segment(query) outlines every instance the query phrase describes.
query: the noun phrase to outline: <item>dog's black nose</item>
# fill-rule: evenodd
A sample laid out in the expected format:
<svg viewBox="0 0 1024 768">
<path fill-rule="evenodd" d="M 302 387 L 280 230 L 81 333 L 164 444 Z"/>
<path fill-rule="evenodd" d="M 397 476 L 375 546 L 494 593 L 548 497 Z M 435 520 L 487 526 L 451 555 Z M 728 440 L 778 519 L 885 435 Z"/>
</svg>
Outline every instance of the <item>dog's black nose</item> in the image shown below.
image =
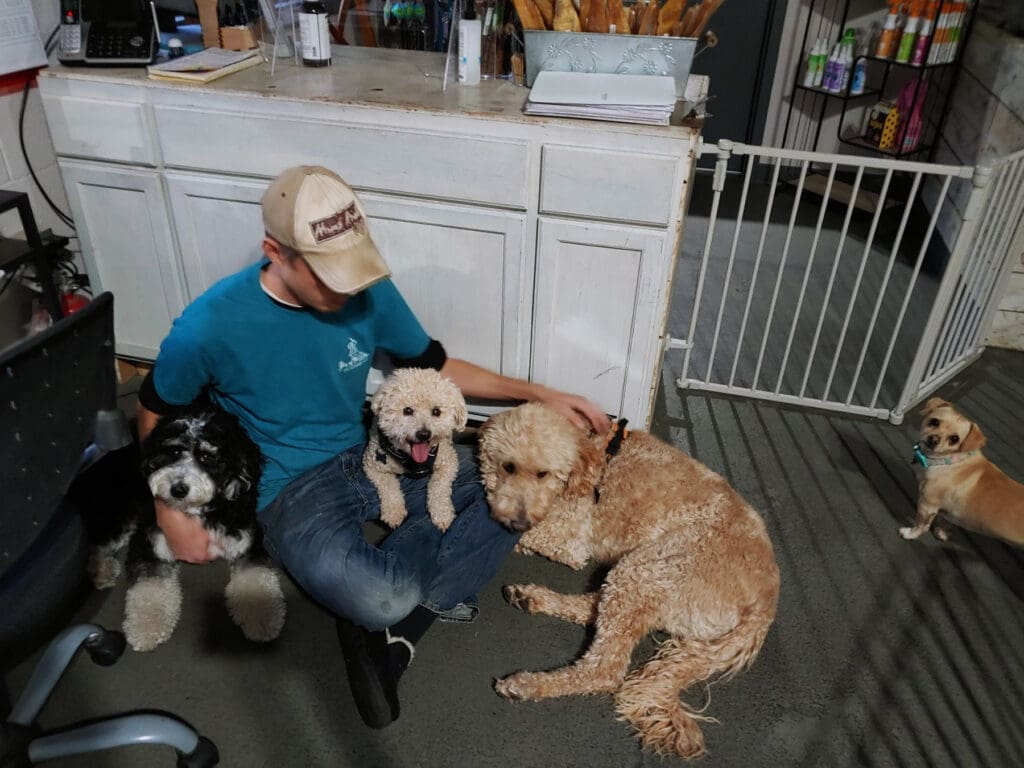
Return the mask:
<svg viewBox="0 0 1024 768">
<path fill-rule="evenodd" d="M 185 482 L 179 481 L 173 484 L 170 488 L 170 495 L 176 499 L 183 499 L 187 497 L 189 492 L 189 487 Z"/>
<path fill-rule="evenodd" d="M 418 442 L 425 442 L 429 441 L 432 435 L 431 431 L 426 429 L 420 429 L 415 433 L 415 437 Z"/>
<path fill-rule="evenodd" d="M 517 519 L 510 521 L 509 526 L 514 532 L 523 533 L 529 530 L 531 526 L 529 521 L 525 519 Z"/>
<path fill-rule="evenodd" d="M 930 449 L 934 448 L 938 445 L 939 441 L 939 437 L 935 435 L 929 435 L 925 441 L 926 446 Z"/>
</svg>

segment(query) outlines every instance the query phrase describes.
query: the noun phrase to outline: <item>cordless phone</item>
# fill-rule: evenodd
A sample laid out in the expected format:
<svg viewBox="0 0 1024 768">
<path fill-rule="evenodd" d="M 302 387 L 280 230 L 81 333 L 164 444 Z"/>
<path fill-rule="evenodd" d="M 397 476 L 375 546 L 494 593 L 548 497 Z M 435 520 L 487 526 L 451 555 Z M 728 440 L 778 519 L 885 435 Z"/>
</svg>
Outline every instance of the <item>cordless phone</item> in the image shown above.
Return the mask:
<svg viewBox="0 0 1024 768">
<path fill-rule="evenodd" d="M 80 52 L 82 45 L 82 30 L 79 0 L 61 0 L 61 21 L 59 46 L 62 54 L 74 54 Z"/>
</svg>

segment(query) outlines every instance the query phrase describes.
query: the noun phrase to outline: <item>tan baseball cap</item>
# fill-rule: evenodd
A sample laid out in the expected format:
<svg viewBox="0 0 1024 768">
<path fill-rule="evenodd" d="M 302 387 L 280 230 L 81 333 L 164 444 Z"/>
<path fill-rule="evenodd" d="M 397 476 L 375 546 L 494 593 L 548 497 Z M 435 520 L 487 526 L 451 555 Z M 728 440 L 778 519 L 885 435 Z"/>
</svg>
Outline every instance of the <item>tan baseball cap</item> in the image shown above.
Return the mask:
<svg viewBox="0 0 1024 768">
<path fill-rule="evenodd" d="M 300 253 L 320 280 L 334 292 L 349 294 L 356 293 L 389 276 L 390 271 L 370 237 L 364 208 L 354 191 L 334 172 L 319 166 L 296 166 L 283 171 L 267 188 L 261 202 L 265 230 L 274 240 Z"/>
</svg>

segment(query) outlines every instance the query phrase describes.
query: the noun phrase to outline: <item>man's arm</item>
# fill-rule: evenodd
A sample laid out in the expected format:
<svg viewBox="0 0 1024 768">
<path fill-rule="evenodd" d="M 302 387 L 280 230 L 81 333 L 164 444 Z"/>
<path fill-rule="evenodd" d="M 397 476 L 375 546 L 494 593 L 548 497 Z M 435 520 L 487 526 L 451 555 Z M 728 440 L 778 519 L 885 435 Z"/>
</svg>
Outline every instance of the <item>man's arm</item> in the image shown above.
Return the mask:
<svg viewBox="0 0 1024 768">
<path fill-rule="evenodd" d="M 611 425 L 609 418 L 599 406 L 585 398 L 524 380 L 504 376 L 457 358 L 447 358 L 440 372 L 453 381 L 466 396 L 487 399 L 533 401 L 540 402 L 562 414 L 581 429 L 592 428 L 600 433 L 607 432 Z"/>
<path fill-rule="evenodd" d="M 195 564 L 207 563 L 213 559 L 208 552 L 209 534 L 198 519 L 155 500 L 154 501 L 157 524 L 164 534 L 169 548 L 176 559 Z M 140 442 L 146 438 L 161 419 L 160 415 L 148 409 L 140 401 L 136 409 Z"/>
</svg>

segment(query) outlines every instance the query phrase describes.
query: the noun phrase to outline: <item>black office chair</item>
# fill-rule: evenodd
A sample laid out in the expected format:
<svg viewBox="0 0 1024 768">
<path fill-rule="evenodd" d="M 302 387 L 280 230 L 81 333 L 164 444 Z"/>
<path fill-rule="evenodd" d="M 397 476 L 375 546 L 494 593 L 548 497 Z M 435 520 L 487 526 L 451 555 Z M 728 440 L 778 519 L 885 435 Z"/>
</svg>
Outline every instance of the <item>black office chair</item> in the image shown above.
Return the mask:
<svg viewBox="0 0 1024 768">
<path fill-rule="evenodd" d="M 117 408 L 113 324 L 113 296 L 104 292 L 83 309 L 60 320 L 42 332 L 22 340 L 0 352 L 0 542 L 0 663 L 3 671 L 47 640 L 68 620 L 82 594 L 88 545 L 81 517 L 65 496 L 76 473 L 104 452 L 125 446 L 131 438 L 126 419 Z M 112 665 L 126 648 L 123 633 L 84 623 L 61 631 L 46 649 L 21 695 L 9 709 L 5 685 L 0 685 L 0 714 L 7 716 L 0 729 L 0 767 L 22 767 L 65 756 L 82 754 L 129 744 L 155 743 L 171 746 L 177 751 L 179 768 L 204 768 L 218 764 L 217 748 L 179 718 L 157 712 L 126 714 L 44 733 L 36 725 L 36 718 L 79 648 L 84 648 L 98 665 Z"/>
</svg>

